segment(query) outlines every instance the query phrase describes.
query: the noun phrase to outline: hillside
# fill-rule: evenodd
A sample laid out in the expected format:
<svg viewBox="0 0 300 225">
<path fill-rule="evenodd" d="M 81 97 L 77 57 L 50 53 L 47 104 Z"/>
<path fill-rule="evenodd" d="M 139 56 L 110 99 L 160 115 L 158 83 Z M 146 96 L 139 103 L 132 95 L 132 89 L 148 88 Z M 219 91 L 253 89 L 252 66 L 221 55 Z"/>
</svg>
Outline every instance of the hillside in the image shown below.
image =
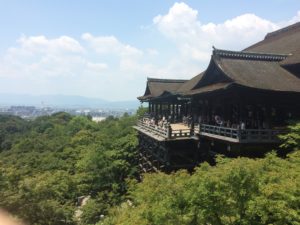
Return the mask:
<svg viewBox="0 0 300 225">
<path fill-rule="evenodd" d="M 30 224 L 79 224 L 74 217 L 78 197 L 90 195 L 92 199 L 85 207 L 89 208 L 92 204 L 92 210 L 83 210 L 82 220 L 85 224 L 98 221 L 101 214 L 106 214 L 109 207 L 123 201 L 123 195 L 126 191 L 125 178 L 134 177 L 136 173 L 135 160 L 135 149 L 137 141 L 131 126 L 135 121 L 135 117 L 125 116 L 119 119 L 111 118 L 99 123 L 95 123 L 86 117 L 74 117 L 65 113 L 58 113 L 51 116 L 40 117 L 33 121 L 26 121 L 14 116 L 0 116 L 0 208 L 4 208 Z"/>
<path fill-rule="evenodd" d="M 233 159 L 218 157 L 216 166 L 211 166 L 206 163 L 199 165 L 192 174 L 185 171 L 180 171 L 168 175 L 163 173 L 145 174 L 142 182 L 137 181 L 136 149 L 137 145 L 136 135 L 131 126 L 135 123 L 137 116 L 130 117 L 125 115 L 119 119 L 111 117 L 99 123 L 95 123 L 87 117 L 75 117 L 65 113 L 58 113 L 51 116 L 40 117 L 33 121 L 28 121 L 12 116 L 0 116 L 0 206 L 19 218 L 33 225 L 61 225 L 69 224 L 86 225 L 90 224 L 121 225 L 125 224 L 154 225 L 167 224 L 171 225 L 234 224 L 300 224 L 300 156 L 299 152 L 300 142 L 300 124 L 292 126 L 290 133 L 281 137 L 284 141 L 281 149 L 292 151 L 287 158 L 279 158 L 273 152 L 262 159 L 239 158 Z M 74 216 L 78 206 L 78 197 L 91 196 L 86 205 L 80 208 L 82 214 L 78 217 Z"/>
</svg>

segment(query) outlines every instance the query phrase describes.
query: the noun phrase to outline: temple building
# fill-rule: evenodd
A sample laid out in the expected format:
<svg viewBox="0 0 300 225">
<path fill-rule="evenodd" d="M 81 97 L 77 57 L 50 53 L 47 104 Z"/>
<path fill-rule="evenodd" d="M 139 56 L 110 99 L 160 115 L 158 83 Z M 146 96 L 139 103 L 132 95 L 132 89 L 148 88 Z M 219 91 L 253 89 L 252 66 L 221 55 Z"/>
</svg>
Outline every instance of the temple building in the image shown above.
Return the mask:
<svg viewBox="0 0 300 225">
<path fill-rule="evenodd" d="M 201 161 L 210 160 L 217 152 L 230 156 L 262 156 L 268 151 L 275 148 L 280 142 L 277 135 L 287 132 L 288 121 L 300 120 L 300 22 L 266 35 L 265 39 L 241 51 L 232 51 L 213 48 L 211 59 L 206 70 L 189 80 L 163 79 L 148 78 L 144 95 L 137 98 L 142 102 L 148 102 L 148 113 L 138 123 L 135 128 L 138 132 L 139 144 L 140 166 L 144 172 L 153 171 L 172 171 L 182 168 L 191 169 Z"/>
</svg>

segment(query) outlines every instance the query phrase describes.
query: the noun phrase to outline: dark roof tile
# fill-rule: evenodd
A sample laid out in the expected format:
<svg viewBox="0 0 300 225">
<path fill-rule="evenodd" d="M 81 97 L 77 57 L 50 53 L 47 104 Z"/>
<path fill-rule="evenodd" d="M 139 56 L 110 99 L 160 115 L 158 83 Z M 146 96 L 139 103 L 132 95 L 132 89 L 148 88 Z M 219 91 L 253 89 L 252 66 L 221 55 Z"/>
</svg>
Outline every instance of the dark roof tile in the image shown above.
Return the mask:
<svg viewBox="0 0 300 225">
<path fill-rule="evenodd" d="M 291 54 L 286 60 L 281 63 L 284 64 L 291 64 L 300 63 L 300 22 L 294 24 L 276 31 L 269 33 L 265 36 L 265 39 L 245 49 L 244 51 L 249 52 L 247 51 L 255 52 L 272 53 Z"/>
<path fill-rule="evenodd" d="M 145 92 L 143 96 L 138 97 L 138 99 L 142 101 L 157 97 L 164 95 L 166 95 L 166 93 L 171 93 L 169 94 L 175 93 L 179 89 L 181 85 L 187 81 L 188 80 L 172 79 L 164 79 L 152 78 L 148 78 L 147 80 L 147 84 Z"/>
<path fill-rule="evenodd" d="M 205 71 L 201 73 L 189 80 L 182 85 L 181 86 L 177 91 L 179 93 L 185 93 L 193 89 L 202 78 Z"/>
<path fill-rule="evenodd" d="M 300 79 L 281 67 L 278 62 L 270 61 L 244 60 L 239 60 L 227 58 L 220 58 L 217 62 L 218 65 L 226 75 L 230 77 L 236 83 L 240 84 L 244 86 L 268 90 L 279 91 L 296 92 L 300 92 Z"/>
</svg>

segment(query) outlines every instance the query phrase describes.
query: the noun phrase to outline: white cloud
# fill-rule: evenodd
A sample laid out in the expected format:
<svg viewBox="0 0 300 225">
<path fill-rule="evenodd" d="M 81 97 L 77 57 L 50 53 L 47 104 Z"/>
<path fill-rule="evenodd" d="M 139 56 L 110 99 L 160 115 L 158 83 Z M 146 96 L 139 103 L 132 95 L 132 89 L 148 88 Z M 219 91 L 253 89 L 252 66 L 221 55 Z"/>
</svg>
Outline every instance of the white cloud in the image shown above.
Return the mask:
<svg viewBox="0 0 300 225">
<path fill-rule="evenodd" d="M 159 51 L 156 49 L 150 48 L 146 50 L 148 52 L 146 53 L 152 56 L 156 56 L 159 55 Z"/>
<path fill-rule="evenodd" d="M 139 77 L 144 77 L 151 73 L 155 73 L 155 69 L 151 62 L 145 62 L 145 59 L 154 55 L 158 55 L 158 51 L 154 49 L 145 49 L 144 51 L 137 48 L 128 44 L 123 43 L 113 36 L 94 36 L 89 33 L 85 33 L 80 37 L 86 42 L 89 47 L 88 49 L 97 53 L 97 56 L 104 56 L 111 61 L 115 62 L 114 63 L 113 67 L 119 71 L 123 75 L 119 75 L 120 79 L 127 79 L 127 81 L 131 81 Z"/>
<path fill-rule="evenodd" d="M 198 21 L 197 20 L 198 11 L 191 8 L 187 5 L 184 3 L 175 3 L 170 9 L 167 15 L 160 15 L 156 16 L 153 20 L 154 24 L 157 24 L 160 31 L 166 35 L 171 37 L 175 37 L 179 34 L 180 36 L 193 35 L 194 35 L 200 25 Z"/>
<path fill-rule="evenodd" d="M 281 27 L 287 26 L 288 25 L 293 24 L 300 21 L 300 10 L 298 10 L 296 15 L 291 19 L 286 22 L 280 23 Z"/>
<path fill-rule="evenodd" d="M 300 21 L 300 11 L 290 20 L 278 22 L 273 22 L 250 13 L 241 15 L 227 20 L 221 23 L 202 23 L 198 16 L 198 11 L 192 8 L 185 3 L 181 2 L 173 5 L 165 15 L 159 15 L 153 18 L 154 27 L 168 40 L 172 42 L 176 47 L 179 53 L 175 55 L 163 69 L 169 74 L 177 74 L 182 73 L 180 77 L 184 77 L 189 78 L 205 69 L 207 67 L 212 51 L 212 46 L 223 49 L 234 50 L 241 50 L 263 39 L 266 34 L 273 31 L 296 22 Z"/>
<path fill-rule="evenodd" d="M 87 33 L 82 35 L 82 39 L 77 40 L 71 37 L 65 36 L 51 39 L 44 36 L 28 36 L 22 35 L 17 41 L 16 46 L 9 48 L 0 58 L 0 78 L 2 81 L 0 85 L 1 92 L 23 92 L 39 94 L 55 93 L 68 94 L 78 94 L 92 96 L 104 97 L 112 91 L 112 86 L 118 84 L 126 89 L 128 80 L 135 81 L 137 76 L 144 74 L 143 62 L 139 62 L 144 55 L 142 51 L 130 45 L 122 43 L 112 36 L 97 37 Z M 108 97 L 116 99 L 117 91 Z"/>
<path fill-rule="evenodd" d="M 100 73 L 104 70 L 108 68 L 107 64 L 103 63 L 95 63 L 87 62 L 87 68 L 92 71 L 95 72 Z"/>
<path fill-rule="evenodd" d="M 0 66 L 1 64 L 0 76 L 4 77 L 8 76 L 11 78 L 24 78 L 32 80 L 43 79 L 47 79 L 47 77 L 72 77 L 84 74 L 90 71 L 98 71 L 99 73 L 107 68 L 106 63 L 95 63 L 89 62 L 88 58 L 85 57 L 86 50 L 78 41 L 73 38 L 67 36 L 63 36 L 53 39 L 49 39 L 44 36 L 33 36 L 27 37 L 23 35 L 17 42 L 18 46 L 8 49 L 2 60 L 0 57 Z"/>
<path fill-rule="evenodd" d="M 130 45 L 121 43 L 116 37 L 112 36 L 100 36 L 96 37 L 88 33 L 86 33 L 82 35 L 82 39 L 88 42 L 88 43 L 97 53 L 102 54 L 112 54 L 117 55 L 123 57 L 138 57 L 143 55 L 143 51 L 140 50 Z"/>
<path fill-rule="evenodd" d="M 79 42 L 72 38 L 67 36 L 62 36 L 58 38 L 54 39 L 48 39 L 44 36 L 37 36 L 27 37 L 23 35 L 18 41 L 18 42 L 21 46 L 21 48 L 27 51 L 32 53 L 37 52 L 37 53 L 42 52 L 62 52 L 79 53 L 84 51 L 83 47 L 81 46 Z"/>
<path fill-rule="evenodd" d="M 213 45 L 219 48 L 232 49 L 240 50 L 257 41 L 262 40 L 266 33 L 279 28 L 279 25 L 270 21 L 263 19 L 253 14 L 245 14 L 225 21 L 225 22 L 218 24 L 213 23 L 203 24 L 201 22 L 198 18 L 198 11 L 190 7 L 184 3 L 175 3 L 166 15 L 158 15 L 153 20 L 154 24 L 160 32 L 175 43 L 180 51 L 183 57 L 187 57 L 202 62 L 207 62 L 210 56 L 212 47 Z"/>
</svg>

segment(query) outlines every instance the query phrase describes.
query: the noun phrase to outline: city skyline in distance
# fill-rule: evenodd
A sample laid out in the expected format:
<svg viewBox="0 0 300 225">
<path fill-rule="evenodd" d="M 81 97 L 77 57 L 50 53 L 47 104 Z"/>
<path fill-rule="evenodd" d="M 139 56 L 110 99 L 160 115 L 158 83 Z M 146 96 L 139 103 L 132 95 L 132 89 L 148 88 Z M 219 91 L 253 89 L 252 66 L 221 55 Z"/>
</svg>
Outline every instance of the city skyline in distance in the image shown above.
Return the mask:
<svg viewBox="0 0 300 225">
<path fill-rule="evenodd" d="M 33 95 L 25 94 L 27 95 L 2 93 L 0 96 L 0 106 L 14 106 L 12 105 L 20 106 L 24 106 L 47 107 L 55 107 L 78 108 L 82 107 L 93 108 L 108 108 L 115 109 L 119 108 L 126 109 L 126 108 L 133 109 L 137 109 L 140 105 L 139 100 L 119 101 L 111 101 L 103 99 L 97 98 L 92 98 L 80 96 L 70 95 Z"/>
</svg>

